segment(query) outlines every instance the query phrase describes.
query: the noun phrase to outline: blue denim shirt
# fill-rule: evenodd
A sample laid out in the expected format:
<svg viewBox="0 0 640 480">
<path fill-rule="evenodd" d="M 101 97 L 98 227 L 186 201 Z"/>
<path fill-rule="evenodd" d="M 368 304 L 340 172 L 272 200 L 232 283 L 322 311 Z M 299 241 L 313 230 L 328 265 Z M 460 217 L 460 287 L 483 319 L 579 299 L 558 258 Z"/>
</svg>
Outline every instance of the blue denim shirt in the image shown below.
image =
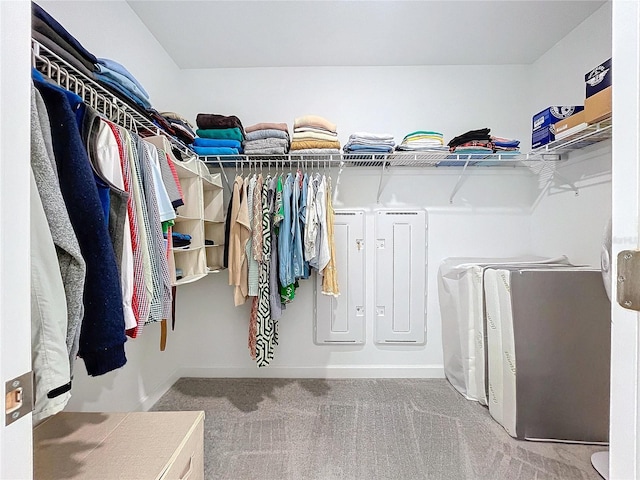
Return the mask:
<svg viewBox="0 0 640 480">
<path fill-rule="evenodd" d="M 304 231 L 306 227 L 306 211 L 308 183 L 308 177 L 306 172 L 303 177 L 302 184 L 302 188 L 300 197 L 299 208 L 299 213 L 298 215 L 300 227 L 300 236 L 301 240 L 300 245 L 301 253 L 303 249 L 303 245 Z M 310 267 L 308 261 L 305 260 L 303 263 L 303 274 L 301 278 L 306 279 L 310 278 Z"/>
<path fill-rule="evenodd" d="M 295 178 L 293 187 L 292 208 L 292 226 L 293 246 L 292 251 L 293 257 L 292 261 L 293 267 L 293 272 L 296 279 L 302 278 L 304 275 L 304 262 L 302 244 L 302 234 L 300 218 L 300 207 L 301 191 L 303 178 L 301 172 L 297 172 Z"/>
<path fill-rule="evenodd" d="M 295 276 L 293 272 L 293 243 L 292 214 L 291 210 L 294 181 L 292 174 L 289 173 L 283 185 L 282 199 L 283 203 L 284 217 L 280 225 L 278 237 L 279 269 L 279 277 L 281 286 L 287 286 L 295 283 Z"/>
</svg>

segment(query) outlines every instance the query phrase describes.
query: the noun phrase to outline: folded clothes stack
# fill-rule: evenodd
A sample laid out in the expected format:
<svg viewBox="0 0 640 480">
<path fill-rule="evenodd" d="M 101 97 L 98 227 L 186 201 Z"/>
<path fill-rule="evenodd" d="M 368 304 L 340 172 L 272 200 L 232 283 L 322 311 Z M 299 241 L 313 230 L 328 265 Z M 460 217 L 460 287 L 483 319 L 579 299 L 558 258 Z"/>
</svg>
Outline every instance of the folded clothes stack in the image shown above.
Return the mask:
<svg viewBox="0 0 640 480">
<path fill-rule="evenodd" d="M 172 242 L 173 248 L 185 248 L 190 247 L 192 238 L 191 235 L 181 233 L 177 232 L 172 232 Z"/>
<path fill-rule="evenodd" d="M 358 153 L 366 154 L 367 153 L 388 153 L 392 152 L 395 146 L 395 142 L 393 136 L 389 134 L 378 134 L 366 132 L 357 132 L 349 136 L 348 142 L 343 148 L 344 152 L 353 154 Z"/>
<path fill-rule="evenodd" d="M 288 127 L 286 123 L 259 123 L 245 128 L 246 138 L 244 145 L 244 153 L 247 155 L 283 155 L 288 153 L 290 145 L 290 139 L 288 131 Z"/>
<path fill-rule="evenodd" d="M 148 93 L 131 73 L 121 64 L 113 60 L 105 58 L 98 58 L 97 71 L 95 75 L 96 80 L 104 86 L 111 90 L 114 90 L 144 109 L 150 109 L 151 105 Z"/>
<path fill-rule="evenodd" d="M 300 154 L 340 154 L 340 144 L 337 135 L 337 126 L 322 117 L 315 115 L 306 115 L 295 119 L 293 136 L 290 149 L 291 153 Z"/>
<path fill-rule="evenodd" d="M 449 150 L 451 153 L 462 154 L 489 154 L 494 152 L 494 146 L 489 134 L 490 130 L 489 128 L 482 128 L 484 129 L 472 130 L 451 139 L 448 144 Z"/>
<path fill-rule="evenodd" d="M 494 153 L 505 154 L 515 154 L 519 153 L 519 147 L 520 141 L 518 140 L 492 136 L 491 140 L 494 146 Z"/>
<path fill-rule="evenodd" d="M 242 143 L 245 139 L 244 129 L 241 122 L 237 116 L 227 116 L 216 114 L 209 114 L 199 113 L 196 119 L 197 128 L 196 132 L 197 136 L 194 141 L 193 148 L 196 153 L 203 156 L 236 155 L 243 152 Z"/>
<path fill-rule="evenodd" d="M 396 151 L 427 152 L 431 152 L 440 153 L 449 151 L 448 147 L 444 146 L 443 137 L 443 133 L 432 131 L 416 131 L 406 135 L 403 139 L 400 145 L 396 146 Z"/>
<path fill-rule="evenodd" d="M 196 136 L 193 130 L 193 125 L 185 118 L 179 114 L 174 112 L 160 112 L 160 114 L 167 122 L 172 130 L 174 135 L 185 144 L 189 145 L 193 143 Z"/>
</svg>

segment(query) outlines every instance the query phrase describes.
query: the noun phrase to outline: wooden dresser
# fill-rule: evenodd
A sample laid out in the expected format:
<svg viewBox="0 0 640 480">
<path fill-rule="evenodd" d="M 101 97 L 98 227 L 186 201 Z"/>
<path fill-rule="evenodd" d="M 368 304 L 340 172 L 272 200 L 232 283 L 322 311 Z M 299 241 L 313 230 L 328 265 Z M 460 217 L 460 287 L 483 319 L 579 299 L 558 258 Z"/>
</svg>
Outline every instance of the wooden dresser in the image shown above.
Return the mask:
<svg viewBox="0 0 640 480">
<path fill-rule="evenodd" d="M 123 479 L 204 480 L 204 457 L 203 450 L 204 428 L 204 412 L 199 411 L 183 412 L 86 413 L 60 413 L 44 421 L 34 429 L 34 480 Z"/>
</svg>

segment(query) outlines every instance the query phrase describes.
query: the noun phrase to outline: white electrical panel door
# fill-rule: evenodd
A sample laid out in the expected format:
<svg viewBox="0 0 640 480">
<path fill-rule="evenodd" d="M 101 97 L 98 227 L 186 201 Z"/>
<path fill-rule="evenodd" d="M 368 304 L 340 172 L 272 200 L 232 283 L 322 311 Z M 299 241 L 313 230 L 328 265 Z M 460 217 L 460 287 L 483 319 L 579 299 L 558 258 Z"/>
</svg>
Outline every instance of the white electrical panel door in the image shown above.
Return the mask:
<svg viewBox="0 0 640 480">
<path fill-rule="evenodd" d="M 376 252 L 375 271 L 375 343 L 425 344 L 426 339 L 425 331 L 426 301 L 426 269 L 427 235 L 426 210 L 376 210 L 375 215 L 375 246 Z"/>
<path fill-rule="evenodd" d="M 365 340 L 365 287 L 364 212 L 360 210 L 337 210 L 335 214 L 334 229 L 334 236 L 336 251 L 336 266 L 338 273 L 338 285 L 340 293 L 338 297 L 322 294 L 322 277 L 318 275 L 316 279 L 315 340 L 317 344 L 363 344 Z"/>
</svg>

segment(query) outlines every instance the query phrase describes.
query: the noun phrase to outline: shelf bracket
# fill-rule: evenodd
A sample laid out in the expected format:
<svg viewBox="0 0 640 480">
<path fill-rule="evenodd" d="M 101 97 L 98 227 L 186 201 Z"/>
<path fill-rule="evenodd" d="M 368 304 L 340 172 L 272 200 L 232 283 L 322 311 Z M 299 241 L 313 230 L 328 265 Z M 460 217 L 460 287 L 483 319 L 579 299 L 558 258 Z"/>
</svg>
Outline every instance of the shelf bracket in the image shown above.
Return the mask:
<svg viewBox="0 0 640 480">
<path fill-rule="evenodd" d="M 385 175 L 386 172 L 388 172 L 387 164 L 386 160 L 383 160 L 382 163 L 382 170 L 381 170 L 379 183 L 376 200 L 377 203 L 380 203 L 380 199 L 382 192 L 383 192 L 386 185 L 385 179 L 388 180 L 388 176 Z"/>
<path fill-rule="evenodd" d="M 455 196 L 459 190 L 462 184 L 463 179 L 467 168 L 469 164 L 469 159 L 467 159 L 464 166 L 462 171 L 458 177 L 457 181 L 455 185 L 449 198 L 449 204 L 453 204 L 453 200 Z"/>
</svg>

